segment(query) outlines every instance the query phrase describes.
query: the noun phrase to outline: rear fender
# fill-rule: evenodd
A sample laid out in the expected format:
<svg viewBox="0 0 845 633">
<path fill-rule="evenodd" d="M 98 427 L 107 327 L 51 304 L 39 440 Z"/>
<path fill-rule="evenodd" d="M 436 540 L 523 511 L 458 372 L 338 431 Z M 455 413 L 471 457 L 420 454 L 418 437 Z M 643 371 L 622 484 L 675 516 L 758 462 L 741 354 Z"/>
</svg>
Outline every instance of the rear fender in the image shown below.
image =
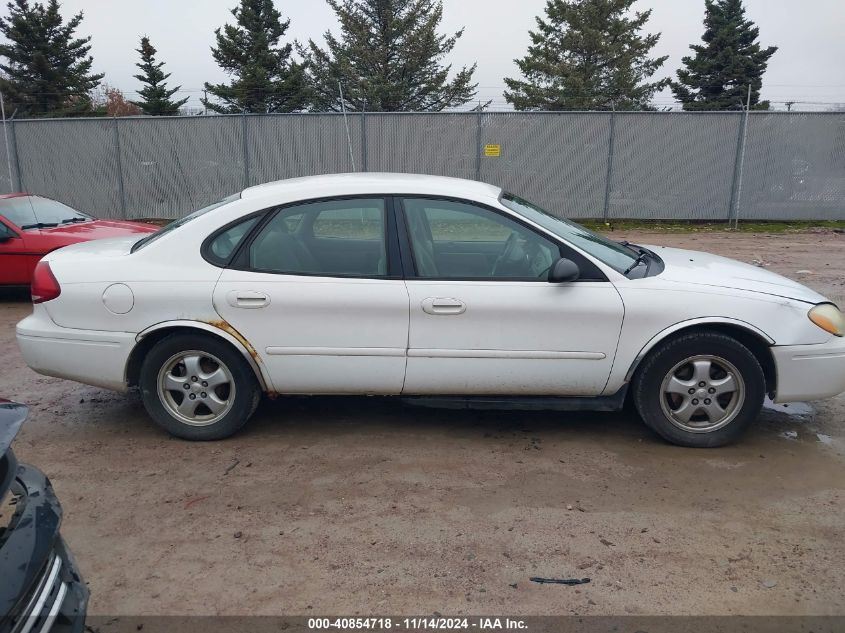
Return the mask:
<svg viewBox="0 0 845 633">
<path fill-rule="evenodd" d="M 269 395 L 274 395 L 273 384 L 257 352 L 243 336 L 225 320 L 220 319 L 210 322 L 187 320 L 180 320 L 161 322 L 146 329 L 136 335 L 136 342 L 139 343 L 153 333 L 173 329 L 191 329 L 209 333 L 225 340 L 241 353 L 253 370 L 263 391 Z"/>
</svg>

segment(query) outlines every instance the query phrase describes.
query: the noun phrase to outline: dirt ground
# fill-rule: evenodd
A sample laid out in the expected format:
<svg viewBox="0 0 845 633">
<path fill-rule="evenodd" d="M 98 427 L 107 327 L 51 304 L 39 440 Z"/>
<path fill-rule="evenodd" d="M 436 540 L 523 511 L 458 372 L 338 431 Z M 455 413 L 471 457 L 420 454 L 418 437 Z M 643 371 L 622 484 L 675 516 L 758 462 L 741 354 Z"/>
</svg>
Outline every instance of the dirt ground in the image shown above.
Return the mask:
<svg viewBox="0 0 845 633">
<path fill-rule="evenodd" d="M 91 588 L 91 615 L 213 614 L 524 614 L 845 614 L 845 399 L 767 409 L 744 442 L 712 451 L 683 449 L 662 442 L 628 414 L 451 411 L 418 408 L 388 399 L 296 398 L 263 403 L 250 425 L 236 437 L 218 443 L 188 443 L 170 438 L 147 418 L 137 395 L 122 395 L 35 374 L 25 367 L 14 340 L 14 324 L 30 310 L 25 294 L 5 293 L 0 300 L 0 394 L 31 405 L 31 417 L 15 444 L 18 457 L 47 471 L 65 508 L 63 531 Z M 845 235 L 831 233 L 765 234 L 618 234 L 637 243 L 677 245 L 758 261 L 845 304 Z M 528 577 L 591 577 L 592 583 L 576 587 L 532 584 Z"/>
</svg>

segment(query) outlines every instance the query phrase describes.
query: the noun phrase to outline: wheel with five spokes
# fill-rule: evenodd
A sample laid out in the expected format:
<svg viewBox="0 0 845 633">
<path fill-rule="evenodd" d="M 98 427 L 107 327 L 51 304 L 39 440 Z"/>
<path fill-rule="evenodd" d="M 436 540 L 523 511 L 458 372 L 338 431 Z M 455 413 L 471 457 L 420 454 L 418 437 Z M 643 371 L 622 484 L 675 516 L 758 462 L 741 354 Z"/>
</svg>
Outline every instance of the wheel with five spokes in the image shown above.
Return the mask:
<svg viewBox="0 0 845 633">
<path fill-rule="evenodd" d="M 174 334 L 163 339 L 150 350 L 141 366 L 140 385 L 143 402 L 148 412 L 158 424 L 173 435 L 189 440 L 212 440 L 225 438 L 237 432 L 251 416 L 260 399 L 260 390 L 252 369 L 243 357 L 225 342 L 208 336 L 189 334 Z"/>
<path fill-rule="evenodd" d="M 710 332 L 698 332 L 680 336 L 660 346 L 648 356 L 636 373 L 632 386 L 634 403 L 646 424 L 665 439 L 676 444 L 693 447 L 711 447 L 720 446 L 736 440 L 759 414 L 766 391 L 765 378 L 760 364 L 752 352 L 737 340 L 723 334 Z"/>
</svg>

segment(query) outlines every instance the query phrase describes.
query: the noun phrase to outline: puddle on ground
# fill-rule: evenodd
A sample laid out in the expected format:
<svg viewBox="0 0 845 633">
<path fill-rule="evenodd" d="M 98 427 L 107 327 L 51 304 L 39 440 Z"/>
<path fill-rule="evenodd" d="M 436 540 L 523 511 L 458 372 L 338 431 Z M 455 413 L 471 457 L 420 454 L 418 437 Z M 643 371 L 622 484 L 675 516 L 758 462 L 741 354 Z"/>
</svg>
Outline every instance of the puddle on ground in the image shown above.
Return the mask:
<svg viewBox="0 0 845 633">
<path fill-rule="evenodd" d="M 764 409 L 787 415 L 791 417 L 799 417 L 812 419 L 815 415 L 815 409 L 811 404 L 803 402 L 782 403 L 777 404 L 767 398 L 763 404 Z"/>
</svg>

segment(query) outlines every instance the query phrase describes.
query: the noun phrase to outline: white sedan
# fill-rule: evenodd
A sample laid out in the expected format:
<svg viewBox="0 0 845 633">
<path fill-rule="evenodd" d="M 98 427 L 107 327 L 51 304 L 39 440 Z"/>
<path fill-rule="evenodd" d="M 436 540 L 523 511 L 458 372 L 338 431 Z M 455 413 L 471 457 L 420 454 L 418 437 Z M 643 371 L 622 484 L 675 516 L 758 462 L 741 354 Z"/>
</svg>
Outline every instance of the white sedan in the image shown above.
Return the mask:
<svg viewBox="0 0 845 633">
<path fill-rule="evenodd" d="M 369 173 L 309 177 L 254 186 L 183 218 L 144 238 L 133 236 L 74 245 L 48 254 L 37 267 L 33 284 L 34 312 L 17 325 L 17 338 L 26 362 L 37 372 L 120 391 L 138 387 L 150 416 L 170 433 L 191 440 L 220 439 L 239 431 L 252 414 L 262 394 L 362 394 L 451 397 L 463 400 L 548 402 L 556 408 L 617 409 L 630 397 L 647 425 L 671 442 L 688 446 L 718 446 L 736 439 L 758 415 L 767 393 L 777 402 L 828 398 L 845 390 L 845 317 L 834 304 L 801 284 L 756 267 L 704 253 L 615 242 L 559 218 L 493 185 L 443 177 Z"/>
</svg>

